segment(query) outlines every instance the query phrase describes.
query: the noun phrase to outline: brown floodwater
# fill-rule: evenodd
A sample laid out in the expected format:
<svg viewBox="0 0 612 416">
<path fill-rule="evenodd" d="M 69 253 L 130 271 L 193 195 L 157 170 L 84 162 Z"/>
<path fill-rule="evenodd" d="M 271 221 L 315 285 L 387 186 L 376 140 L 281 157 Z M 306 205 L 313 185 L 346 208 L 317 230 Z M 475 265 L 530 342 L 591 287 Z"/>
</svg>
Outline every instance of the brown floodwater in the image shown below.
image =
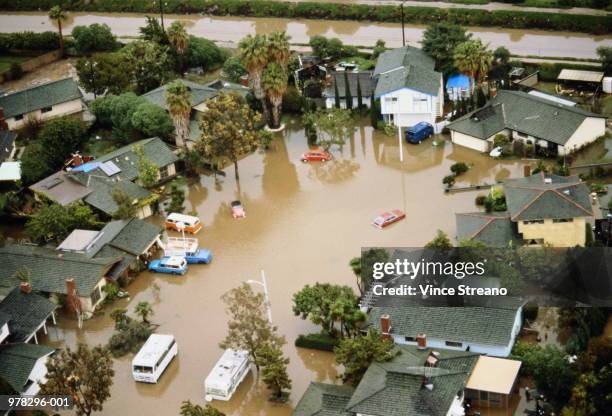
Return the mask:
<svg viewBox="0 0 612 416">
<path fill-rule="evenodd" d="M 345 43 L 361 46 L 373 46 L 378 39 L 384 39 L 388 47 L 401 47 L 402 39 L 400 25 L 396 23 L 377 23 L 371 22 L 273 18 L 221 17 L 206 17 L 199 15 L 167 15 L 165 20 L 168 24 L 175 20 L 182 20 L 190 33 L 217 41 L 234 44 L 246 35 L 281 30 L 285 30 L 292 37 L 292 43 L 307 44 L 311 36 L 320 35 L 338 37 Z M 612 46 L 612 41 L 610 37 L 568 32 L 552 32 L 535 30 L 503 29 L 471 27 L 467 29 L 492 47 L 505 46 L 516 55 L 533 55 L 555 57 L 596 58 L 596 47 L 604 45 Z M 65 33 L 69 33 L 74 26 L 96 23 L 107 23 L 117 36 L 139 36 L 138 28 L 144 25 L 145 18 L 144 14 L 94 13 L 68 13 L 68 20 L 64 23 Z M 45 13 L 0 13 L 0 32 L 14 32 L 28 30 L 37 32 L 56 29 Z M 414 46 L 418 46 L 427 22 L 422 25 L 405 25 L 406 42 Z"/>
<path fill-rule="evenodd" d="M 296 119 L 288 119 L 285 131 L 277 134 L 270 151 L 253 153 L 239 162 L 241 195 L 238 195 L 232 167 L 226 169 L 227 177 L 201 176 L 188 186 L 185 211 L 196 211 L 206 227 L 197 235 L 202 246 L 212 249 L 215 258 L 211 265 L 192 265 L 184 278 L 144 272 L 127 288 L 132 298 L 118 301 L 78 329 L 74 321 L 63 317 L 42 341 L 58 347 L 84 342 L 91 345 L 105 343 L 113 332 L 113 325 L 108 315 L 113 308 L 124 307 L 131 309 L 141 300 L 152 302 L 155 313 L 151 320 L 160 325 L 158 332 L 174 334 L 179 346 L 179 354 L 156 386 L 133 382 L 130 367 L 131 355 L 115 360 L 115 375 L 111 398 L 104 406 L 103 416 L 176 415 L 182 400 L 204 404 L 203 381 L 222 352 L 218 345 L 225 335 L 227 319 L 220 296 L 247 279 L 258 279 L 260 269 L 266 270 L 274 322 L 287 340 L 284 350 L 290 359 L 289 372 L 294 384 L 290 400 L 285 406 L 267 402 L 268 392 L 253 372 L 240 387 L 230 402 L 214 401 L 214 405 L 229 416 L 250 415 L 288 416 L 311 381 L 335 381 L 338 374 L 332 354 L 296 348 L 293 344 L 299 334 L 313 332 L 318 328 L 292 314 L 292 295 L 305 285 L 323 281 L 354 286 L 354 277 L 348 263 L 351 258 L 359 255 L 361 246 L 419 246 L 430 240 L 438 228 L 455 236 L 455 213 L 473 211 L 476 192 L 444 194 L 441 182 L 453 162 L 462 161 L 474 165 L 457 184 L 487 182 L 522 176 L 524 161 L 496 161 L 467 149 L 454 147 L 450 142 L 438 147 L 431 146 L 431 139 L 419 145 L 404 145 L 404 164 L 399 161 L 397 137 L 388 137 L 373 130 L 365 119 L 359 122 L 354 134 L 342 149 L 333 150 L 334 160 L 325 164 L 303 164 L 299 159 L 307 144 L 302 127 Z M 383 231 L 369 225 L 376 214 L 395 208 L 405 210 L 407 218 Z M 242 220 L 231 219 L 228 203 L 240 197 L 248 217 Z M 155 217 L 150 220 L 161 224 L 162 218 Z"/>
</svg>

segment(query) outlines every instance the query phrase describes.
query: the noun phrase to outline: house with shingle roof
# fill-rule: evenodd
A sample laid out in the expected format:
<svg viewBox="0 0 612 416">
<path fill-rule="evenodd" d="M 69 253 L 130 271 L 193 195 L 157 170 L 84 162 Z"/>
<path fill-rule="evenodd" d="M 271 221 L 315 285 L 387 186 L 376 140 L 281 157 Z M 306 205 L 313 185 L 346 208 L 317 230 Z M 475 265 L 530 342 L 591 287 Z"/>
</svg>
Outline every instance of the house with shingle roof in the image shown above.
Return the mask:
<svg viewBox="0 0 612 416">
<path fill-rule="evenodd" d="M 331 82 L 323 92 L 323 96 L 325 99 L 326 108 L 331 108 L 335 106 L 335 92 L 337 87 L 340 106 L 340 108 L 346 108 L 347 104 L 346 99 L 348 91 L 352 99 L 352 104 L 353 108 L 357 108 L 358 104 L 358 89 L 361 89 L 362 105 L 367 108 L 371 108 L 372 96 L 374 92 L 375 83 L 372 77 L 372 73 L 368 71 L 363 72 L 355 71 L 331 72 Z M 347 88 L 347 79 L 348 81 L 348 90 Z"/>
<path fill-rule="evenodd" d="M 19 287 L 13 288 L 0 302 L 0 316 L 5 317 L 8 321 L 8 329 L 9 333 L 5 342 L 14 343 L 22 342 L 26 343 L 32 340 L 38 344 L 37 333 L 42 329 L 47 334 L 46 322 L 50 317 L 55 324 L 55 317 L 54 312 L 57 307 L 57 305 L 46 298 L 38 294 L 33 292 L 30 284 L 26 282 L 22 282 Z"/>
<path fill-rule="evenodd" d="M 444 97 L 444 87 L 442 74 L 435 70 L 435 61 L 420 49 L 409 46 L 390 50 L 383 53 L 378 58 L 373 75 L 376 85 L 374 93 L 375 99 L 380 99 L 381 113 L 385 122 L 401 127 L 412 126 L 420 122 L 427 122 L 434 125 L 437 117 L 443 115 Z"/>
<path fill-rule="evenodd" d="M 90 258 L 83 254 L 79 253 L 60 252 L 55 249 L 30 245 L 8 244 L 0 248 L 0 287 L 11 288 L 20 284 L 17 275 L 20 270 L 27 269 L 31 277 L 30 282 L 33 291 L 45 295 L 50 296 L 54 303 L 59 303 L 59 299 L 64 297 L 75 298 L 70 300 L 77 305 L 81 311 L 91 313 L 102 302 L 106 295 L 103 288 L 107 283 L 107 279 L 113 274 L 113 270 L 122 260 L 121 256 L 112 257 Z"/>
<path fill-rule="evenodd" d="M 513 241 L 518 241 L 524 244 L 547 244 L 558 247 L 584 246 L 586 239 L 585 229 L 595 216 L 588 187 L 576 176 L 565 177 L 541 172 L 525 178 L 507 180 L 503 184 L 507 208 L 506 212 L 457 214 L 456 219 L 458 240 L 478 240 L 490 246 L 502 247 Z"/>
<path fill-rule="evenodd" d="M 481 397 L 495 395 L 489 400 L 479 400 L 477 404 L 479 408 L 504 408 L 512 395 L 517 393 L 516 383 L 521 362 L 511 360 L 480 356 L 472 352 L 460 351 L 438 350 L 427 345 L 419 347 L 399 344 L 396 348 L 397 355 L 389 361 L 372 363 L 355 389 L 351 387 L 317 383 L 311 383 L 292 415 L 294 416 L 459 416 L 465 414 L 464 404 L 467 398 L 473 403 Z"/>
<path fill-rule="evenodd" d="M 107 216 L 112 217 L 119 207 L 112 196 L 114 190 L 120 190 L 129 196 L 137 207 L 137 217 L 145 218 L 151 215 L 153 211 L 151 206 L 156 196 L 142 186 L 138 177 L 139 173 L 138 165 L 139 158 L 134 151 L 134 146 L 141 146 L 143 150 L 145 159 L 154 164 L 158 169 L 157 176 L 159 183 L 169 180 L 176 175 L 176 163 L 179 159 L 166 144 L 160 138 L 148 138 L 128 145 L 107 154 L 91 162 L 86 163 L 68 171 L 60 171 L 34 184 L 30 188 L 34 193 L 64 206 L 81 200 Z"/>
<path fill-rule="evenodd" d="M 55 351 L 54 349 L 46 346 L 22 343 L 10 344 L 0 345 L 0 379 L 4 380 L 13 391 L 14 394 L 33 396 L 37 394 L 40 390 L 40 385 L 45 383 L 47 371 L 46 364 L 48 359 Z"/>
<path fill-rule="evenodd" d="M 483 152 L 489 151 L 492 146 L 494 137 L 499 134 L 506 136 L 512 140 L 519 140 L 527 144 L 532 144 L 538 149 L 552 156 L 568 154 L 592 142 L 597 138 L 605 134 L 606 120 L 604 116 L 584 110 L 574 105 L 568 105 L 556 99 L 540 94 L 531 94 L 520 91 L 502 90 L 484 106 L 454 121 L 447 126 L 451 133 L 452 143 Z"/>
<path fill-rule="evenodd" d="M 76 229 L 56 248 L 61 251 L 84 254 L 89 258 L 109 258 L 121 257 L 122 261 L 110 271 L 108 277 L 114 281 L 121 280 L 125 281 L 129 279 L 130 273 L 140 271 L 143 263 L 148 261 L 156 249 L 161 246 L 160 235 L 162 231 L 161 227 L 146 222 L 140 219 L 133 219 L 110 221 L 101 231 L 93 231 Z"/>
<path fill-rule="evenodd" d="M 28 119 L 32 118 L 43 121 L 72 114 L 77 114 L 83 112 L 82 94 L 76 82 L 71 77 L 58 80 L 30 87 L 26 89 L 5 95 L 0 97 L 0 106 L 3 110 L 3 117 L 10 130 L 15 130 L 24 126 Z"/>
</svg>

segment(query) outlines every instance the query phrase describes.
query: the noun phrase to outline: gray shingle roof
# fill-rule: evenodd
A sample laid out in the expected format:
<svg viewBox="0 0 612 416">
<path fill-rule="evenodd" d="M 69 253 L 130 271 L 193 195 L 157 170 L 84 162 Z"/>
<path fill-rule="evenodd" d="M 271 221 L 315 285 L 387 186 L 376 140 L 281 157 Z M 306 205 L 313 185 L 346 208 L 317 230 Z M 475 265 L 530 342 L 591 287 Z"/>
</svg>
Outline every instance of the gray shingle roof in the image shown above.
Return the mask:
<svg viewBox="0 0 612 416">
<path fill-rule="evenodd" d="M 508 212 L 493 212 L 489 213 L 481 212 L 476 212 L 472 213 L 464 213 L 456 214 L 457 236 L 459 241 L 468 240 L 473 240 L 480 241 L 490 247 L 507 247 L 509 242 L 513 241 L 515 236 L 512 222 L 510 220 L 510 216 Z"/>
<path fill-rule="evenodd" d="M 19 287 L 15 287 L 0 303 L 0 313 L 9 317 L 9 328 L 10 334 L 8 338 L 8 342 L 25 342 L 36 330 L 51 314 L 58 306 L 46 298 L 35 293 L 24 294 Z"/>
<path fill-rule="evenodd" d="M 391 315 L 392 333 L 404 336 L 416 337 L 420 333 L 426 333 L 428 337 L 448 341 L 480 344 L 494 346 L 508 346 L 511 340 L 514 324 L 520 305 L 504 305 L 500 303 L 492 305 L 455 307 L 449 306 L 422 306 L 414 304 L 409 304 L 398 306 L 379 306 L 373 307 L 367 319 L 374 328 L 380 329 L 380 316 L 384 314 Z"/>
<path fill-rule="evenodd" d="M 354 392 L 354 388 L 347 386 L 342 386 L 323 383 L 319 383 L 311 382 L 308 388 L 298 403 L 291 416 L 351 416 L 352 413 L 344 410 Z"/>
<path fill-rule="evenodd" d="M 348 77 L 349 87 L 352 96 L 357 98 L 357 80 L 359 80 L 359 84 L 361 88 L 362 97 L 371 97 L 374 91 L 375 83 L 371 76 L 372 72 L 346 72 L 346 76 Z M 333 72 L 331 75 L 332 83 L 324 92 L 324 96 L 329 97 L 335 97 L 335 89 L 334 85 L 337 84 L 338 88 L 339 97 L 345 98 L 346 94 L 345 83 L 345 72 Z M 357 105 L 356 101 L 353 105 Z"/>
<path fill-rule="evenodd" d="M 375 96 L 379 97 L 384 94 L 403 88 L 407 88 L 435 96 L 439 93 L 442 81 L 441 73 L 434 71 L 435 61 L 420 49 L 408 46 L 383 52 L 379 57 L 374 72 L 374 76 L 377 80 L 375 91 Z"/>
<path fill-rule="evenodd" d="M 31 190 L 40 194 L 41 194 L 63 206 L 69 205 L 71 203 L 81 200 L 93 191 L 75 179 L 74 175 L 70 175 L 63 171 L 59 171 L 30 186 Z"/>
<path fill-rule="evenodd" d="M 10 344 L 0 346 L 0 378 L 4 379 L 17 393 L 23 393 L 31 373 L 38 359 L 52 354 L 55 350 L 47 346 L 21 343 L 19 344 Z"/>
<path fill-rule="evenodd" d="M 112 196 L 113 189 L 122 189 L 130 198 L 137 200 L 148 198 L 152 194 L 148 190 L 132 182 L 126 181 L 120 181 L 116 182 L 109 180 L 96 177 L 91 177 L 89 184 L 90 193 L 84 198 L 84 202 L 101 211 L 110 216 L 117 212 L 118 206 Z"/>
<path fill-rule="evenodd" d="M 89 257 L 97 256 L 102 249 L 106 246 L 111 246 L 124 252 L 136 256 L 141 255 L 161 233 L 161 227 L 146 222 L 140 219 L 134 219 L 111 221 L 100 231 L 100 237 L 91 248 L 88 252 Z"/>
<path fill-rule="evenodd" d="M 65 78 L 60 80 L 54 81 L 36 86 L 4 96 L 0 96 L 0 105 L 4 110 L 4 114 L 5 118 L 10 118 L 15 116 L 24 114 L 47 107 L 83 98 L 76 82 L 71 78 Z"/>
<path fill-rule="evenodd" d="M 566 177 L 541 173 L 525 178 L 510 180 L 504 182 L 506 201 L 512 221 L 548 219 L 557 219 L 593 216 L 592 206 L 590 200 L 588 187 L 577 177 Z M 549 179 L 550 183 L 545 182 Z"/>
<path fill-rule="evenodd" d="M 121 258 L 101 258 L 91 259 L 82 254 L 61 252 L 48 248 L 28 245 L 8 244 L 0 249 L 0 262 L 3 266 L 0 270 L 0 286 L 13 287 L 19 283 L 14 273 L 23 267 L 27 267 L 31 273 L 31 285 L 34 290 L 42 292 L 66 294 L 66 279 L 71 278 L 75 279 L 78 296 L 89 296 L 98 283 Z"/>
<path fill-rule="evenodd" d="M 600 118 L 604 116 L 572 106 L 565 105 L 520 91 L 502 90 L 483 107 L 456 120 L 447 126 L 451 130 L 457 131 L 481 139 L 485 139 L 506 128 L 561 145 L 565 144 L 587 117 L 595 117 Z"/>
<path fill-rule="evenodd" d="M 194 107 L 205 101 L 218 95 L 218 91 L 217 89 L 200 84 L 183 79 L 178 79 L 178 81 L 187 87 L 190 93 L 191 106 Z M 150 102 L 168 110 L 165 94 L 170 83 L 161 86 L 143 95 L 143 97 L 150 101 Z"/>
<path fill-rule="evenodd" d="M 14 148 L 14 142 L 17 137 L 17 134 L 8 130 L 0 129 L 0 163 L 1 163 L 8 159 Z"/>
<path fill-rule="evenodd" d="M 431 349 L 419 350 L 415 347 L 402 345 L 398 345 L 399 354 L 392 361 L 381 363 L 373 363 L 368 369 L 355 391 L 347 407 L 351 412 L 376 416 L 443 416 L 447 414 L 455 397 L 464 387 L 479 355 L 473 353 L 439 350 L 439 360 L 436 368 L 424 368 L 425 363 Z M 423 376 L 428 374 L 428 382 L 434 386 L 431 390 L 423 387 Z"/>
</svg>

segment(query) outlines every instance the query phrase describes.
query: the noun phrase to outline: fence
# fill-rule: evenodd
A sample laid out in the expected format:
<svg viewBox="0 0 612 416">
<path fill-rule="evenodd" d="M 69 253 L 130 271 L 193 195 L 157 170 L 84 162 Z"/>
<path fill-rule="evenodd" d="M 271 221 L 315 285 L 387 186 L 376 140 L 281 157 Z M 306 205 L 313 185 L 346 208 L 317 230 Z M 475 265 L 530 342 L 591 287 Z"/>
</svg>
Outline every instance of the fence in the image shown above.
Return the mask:
<svg viewBox="0 0 612 416">
<path fill-rule="evenodd" d="M 573 166 L 569 167 L 571 175 L 581 175 L 585 176 L 594 177 L 601 176 L 612 172 L 612 162 L 604 162 L 600 163 L 589 164 Z"/>
<path fill-rule="evenodd" d="M 42 66 L 49 64 L 58 60 L 62 58 L 61 50 L 57 50 L 40 55 L 27 60 L 19 64 L 21 68 L 24 72 L 29 72 L 34 70 Z M 0 83 L 11 80 L 8 71 L 0 74 Z M 10 51 L 13 52 L 20 52 L 18 51 Z M 15 53 L 18 55 L 20 53 Z"/>
</svg>

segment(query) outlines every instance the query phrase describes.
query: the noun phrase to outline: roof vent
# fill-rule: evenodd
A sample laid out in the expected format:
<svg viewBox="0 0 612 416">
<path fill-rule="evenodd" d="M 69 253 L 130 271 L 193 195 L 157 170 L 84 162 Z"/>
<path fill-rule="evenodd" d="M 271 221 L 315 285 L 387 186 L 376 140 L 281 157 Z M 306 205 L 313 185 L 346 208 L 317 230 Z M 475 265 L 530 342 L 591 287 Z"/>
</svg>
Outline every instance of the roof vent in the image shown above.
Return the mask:
<svg viewBox="0 0 612 416">
<path fill-rule="evenodd" d="M 571 190 L 569 189 L 565 190 L 562 192 L 567 195 L 571 195 Z"/>
<path fill-rule="evenodd" d="M 432 391 L 433 391 L 434 387 L 433 383 L 426 383 L 424 386 L 427 390 Z"/>
<path fill-rule="evenodd" d="M 548 177 L 547 177 L 545 178 L 544 179 L 544 183 L 547 184 L 552 184 L 553 180 L 552 182 L 552 178 Z"/>
</svg>

